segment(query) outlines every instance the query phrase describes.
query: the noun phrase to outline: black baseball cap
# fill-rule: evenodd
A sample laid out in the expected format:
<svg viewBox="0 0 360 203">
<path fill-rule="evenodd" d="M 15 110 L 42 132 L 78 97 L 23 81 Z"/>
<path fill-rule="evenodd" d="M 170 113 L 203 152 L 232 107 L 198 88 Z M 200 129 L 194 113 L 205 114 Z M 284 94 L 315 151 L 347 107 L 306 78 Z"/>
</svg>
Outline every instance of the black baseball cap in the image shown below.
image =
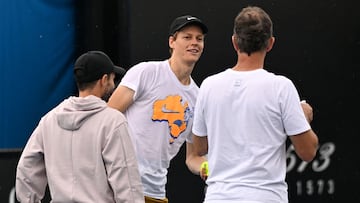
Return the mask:
<svg viewBox="0 0 360 203">
<path fill-rule="evenodd" d="M 192 24 L 197 25 L 202 29 L 204 35 L 205 34 L 208 32 L 208 28 L 207 27 L 199 18 L 189 15 L 185 15 L 183 16 L 177 17 L 171 24 L 170 26 L 169 35 L 170 36 L 174 35 L 175 33 L 176 32 L 187 26 Z"/>
<path fill-rule="evenodd" d="M 103 52 L 101 51 L 88 51 L 77 58 L 74 65 L 74 73 L 76 81 L 80 83 L 89 82 L 95 81 L 99 79 L 105 74 L 115 73 L 117 75 L 123 76 L 126 72 L 126 70 L 118 66 L 114 65 L 110 58 Z"/>
</svg>

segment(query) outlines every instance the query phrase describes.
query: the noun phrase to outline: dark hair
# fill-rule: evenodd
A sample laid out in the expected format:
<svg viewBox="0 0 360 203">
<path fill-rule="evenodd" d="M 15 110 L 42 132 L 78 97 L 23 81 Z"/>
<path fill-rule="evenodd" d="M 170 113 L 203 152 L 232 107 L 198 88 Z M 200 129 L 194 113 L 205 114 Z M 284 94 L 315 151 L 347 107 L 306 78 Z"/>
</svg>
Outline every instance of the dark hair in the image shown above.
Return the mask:
<svg viewBox="0 0 360 203">
<path fill-rule="evenodd" d="M 79 91 L 83 91 L 87 89 L 92 89 L 96 84 L 98 80 L 94 80 L 96 81 L 86 82 L 80 82 L 76 81 L 76 84 Z M 75 75 L 77 74 L 76 72 Z"/>
<path fill-rule="evenodd" d="M 95 87 L 96 83 L 102 78 L 99 79 L 94 81 L 88 82 L 82 82 L 76 81 L 76 84 L 79 91 L 83 91 L 87 89 L 91 89 Z M 78 74 L 82 74 L 81 71 L 80 69 L 80 71 L 76 71 L 75 74 L 76 75 Z M 108 75 L 107 73 L 109 79 L 111 74 L 110 72 Z"/>
<path fill-rule="evenodd" d="M 271 20 L 268 14 L 262 9 L 258 7 L 254 6 L 249 6 L 242 9 L 241 11 L 236 17 L 234 21 L 234 28 L 233 33 L 241 53 L 246 52 L 250 57 L 251 53 L 263 50 L 268 46 L 268 41 L 273 35 L 273 25 Z"/>
</svg>

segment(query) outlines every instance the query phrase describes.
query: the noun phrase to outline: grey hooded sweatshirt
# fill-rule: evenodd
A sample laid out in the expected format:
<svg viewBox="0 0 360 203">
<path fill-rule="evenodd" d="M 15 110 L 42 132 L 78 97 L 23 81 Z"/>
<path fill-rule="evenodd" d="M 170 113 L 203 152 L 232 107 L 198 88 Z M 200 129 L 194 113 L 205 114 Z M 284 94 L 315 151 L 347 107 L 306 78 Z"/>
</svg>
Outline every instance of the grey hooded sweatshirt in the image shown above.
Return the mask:
<svg viewBox="0 0 360 203">
<path fill-rule="evenodd" d="M 144 199 L 137 161 L 133 145 L 128 133 L 127 121 L 122 113 L 107 106 L 105 102 L 96 96 L 88 96 L 84 98 L 78 97 L 69 97 L 43 117 L 29 139 L 18 162 L 16 178 L 16 195 L 18 200 L 23 203 L 30 203 L 39 202 L 44 196 L 47 183 L 53 203 L 70 203 L 74 202 L 91 203 L 143 203 Z"/>
</svg>

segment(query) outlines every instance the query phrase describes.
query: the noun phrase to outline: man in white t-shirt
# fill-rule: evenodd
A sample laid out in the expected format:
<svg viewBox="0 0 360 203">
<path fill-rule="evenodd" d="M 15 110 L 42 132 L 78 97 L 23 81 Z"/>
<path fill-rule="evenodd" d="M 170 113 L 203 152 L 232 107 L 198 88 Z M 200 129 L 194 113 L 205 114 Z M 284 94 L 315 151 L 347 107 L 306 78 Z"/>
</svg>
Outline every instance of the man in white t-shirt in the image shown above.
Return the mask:
<svg viewBox="0 0 360 203">
<path fill-rule="evenodd" d="M 215 75 L 206 78 L 201 85 L 195 109 L 193 129 L 194 136 L 193 141 L 195 155 L 200 156 L 207 154 L 208 159 L 209 175 L 206 181 L 208 185 L 204 203 L 288 203 L 287 185 L 285 181 L 286 171 L 286 139 L 290 139 L 298 156 L 305 161 L 311 161 L 317 153 L 318 139 L 308 123 L 312 120 L 312 107 L 306 103 L 301 103 L 298 93 L 294 85 L 288 78 L 271 73 L 263 69 L 266 53 L 270 51 L 274 43 L 271 19 L 265 11 L 258 7 L 245 7 L 235 19 L 232 40 L 234 48 L 237 53 L 237 62 L 235 66 Z"/>
<path fill-rule="evenodd" d="M 186 155 L 192 153 L 191 131 L 194 109 L 199 88 L 192 78 L 191 74 L 196 63 L 199 59 L 203 51 L 205 34 L 208 32 L 206 25 L 197 17 L 186 15 L 177 18 L 171 23 L 168 42 L 169 43 L 171 58 L 161 61 L 156 61 L 142 62 L 129 69 L 117 88 L 110 98 L 108 104 L 112 107 L 124 113 L 128 121 L 130 130 L 130 134 L 136 149 L 140 172 L 141 177 L 144 188 L 145 199 L 146 203 L 164 203 L 168 202 L 165 189 L 167 178 L 167 172 L 171 160 L 178 152 L 183 143 L 186 142 Z M 186 163 L 191 171 L 195 173 L 199 173 L 200 165 L 205 159 L 201 157 L 198 159 L 187 159 Z"/>
</svg>

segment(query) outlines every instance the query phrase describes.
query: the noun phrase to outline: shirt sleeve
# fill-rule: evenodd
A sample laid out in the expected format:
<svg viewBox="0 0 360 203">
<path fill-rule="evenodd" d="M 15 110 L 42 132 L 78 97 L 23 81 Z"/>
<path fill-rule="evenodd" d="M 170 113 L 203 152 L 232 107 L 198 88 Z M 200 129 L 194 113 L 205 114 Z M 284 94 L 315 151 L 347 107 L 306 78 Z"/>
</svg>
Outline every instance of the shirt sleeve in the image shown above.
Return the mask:
<svg viewBox="0 0 360 203">
<path fill-rule="evenodd" d="M 108 177 L 108 181 L 114 193 L 114 198 L 117 203 L 139 203 L 144 202 L 144 198 L 140 175 L 138 167 L 137 160 L 133 145 L 127 129 L 127 123 L 123 123 L 112 133 L 107 141 L 102 153 L 103 153 L 103 158 Z"/>
<path fill-rule="evenodd" d="M 194 119 L 193 123 L 192 132 L 197 136 L 207 136 L 207 130 L 205 121 L 204 110 L 204 102 L 205 102 L 203 98 L 204 98 L 205 87 L 204 83 L 207 81 L 204 81 L 199 90 L 199 93 L 196 101 L 194 115 Z"/>
<path fill-rule="evenodd" d="M 152 84 L 154 84 L 155 80 L 155 74 L 156 74 L 153 70 L 153 65 L 147 62 L 142 62 L 138 64 L 137 64 L 129 69 L 126 73 L 125 75 L 122 79 L 119 85 L 127 87 L 131 89 L 135 92 L 133 100 L 134 99 L 135 100 L 147 90 L 145 89 L 151 88 Z"/>
<path fill-rule="evenodd" d="M 17 200 L 22 203 L 29 203 L 40 202 L 43 198 L 45 193 L 47 181 L 44 158 L 43 151 L 43 144 L 40 124 L 34 131 L 27 143 L 23 151 L 18 163 L 16 175 L 16 184 L 15 182 L 16 194 Z"/>
<path fill-rule="evenodd" d="M 280 95 L 281 100 L 280 105 L 281 103 L 281 107 L 283 114 L 283 122 L 286 134 L 290 136 L 302 133 L 310 129 L 311 128 L 304 114 L 302 107 L 301 108 L 300 98 L 295 86 L 294 85 L 290 80 L 287 80 L 287 82 L 281 96 Z"/>
</svg>

